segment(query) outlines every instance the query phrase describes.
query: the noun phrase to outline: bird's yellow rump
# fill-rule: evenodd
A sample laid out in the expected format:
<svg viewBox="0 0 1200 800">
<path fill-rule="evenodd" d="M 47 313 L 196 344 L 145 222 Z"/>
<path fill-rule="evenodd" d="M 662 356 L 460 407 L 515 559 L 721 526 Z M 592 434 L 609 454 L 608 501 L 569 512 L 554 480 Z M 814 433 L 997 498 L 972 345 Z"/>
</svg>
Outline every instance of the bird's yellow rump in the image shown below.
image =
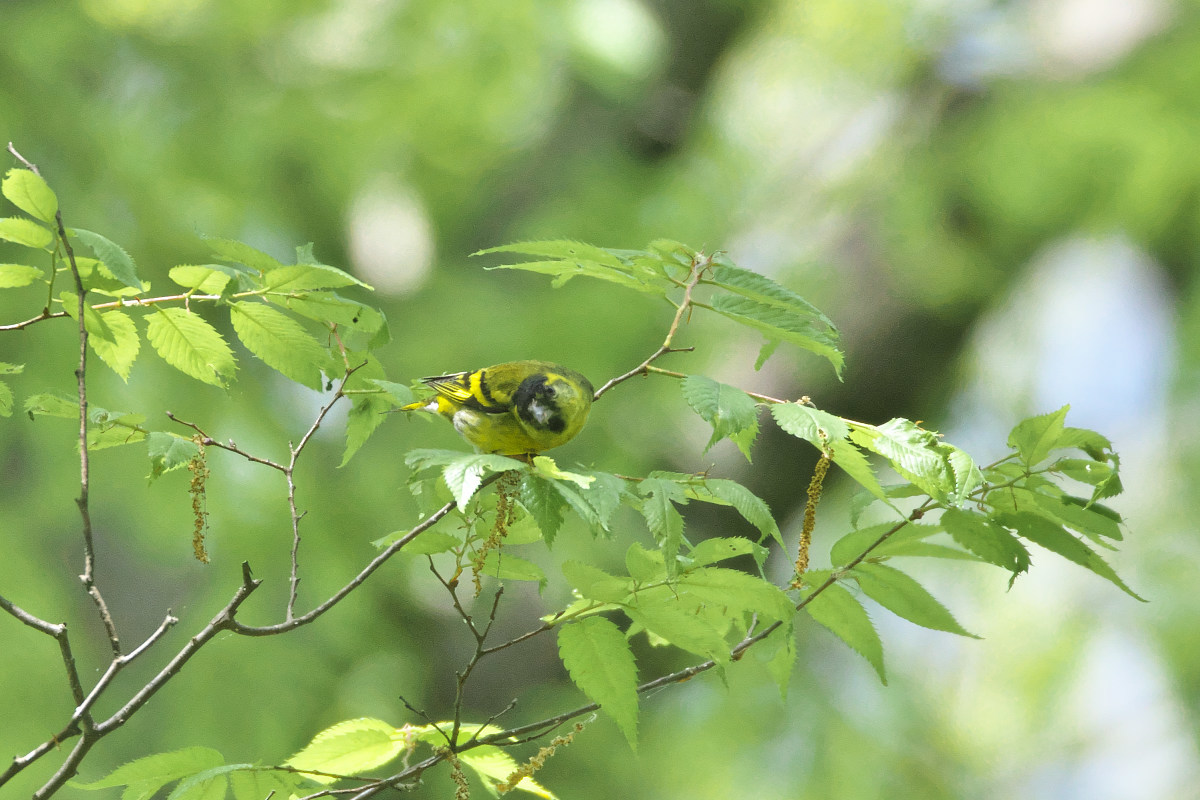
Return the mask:
<svg viewBox="0 0 1200 800">
<path fill-rule="evenodd" d="M 513 456 L 530 455 L 565 444 L 581 430 L 587 419 L 595 392 L 591 383 L 580 373 L 553 363 L 532 360 L 503 363 L 473 371 L 421 378 L 436 393 L 430 398 L 403 406 L 402 411 L 429 411 L 449 419 L 462 437 L 483 452 Z"/>
</svg>

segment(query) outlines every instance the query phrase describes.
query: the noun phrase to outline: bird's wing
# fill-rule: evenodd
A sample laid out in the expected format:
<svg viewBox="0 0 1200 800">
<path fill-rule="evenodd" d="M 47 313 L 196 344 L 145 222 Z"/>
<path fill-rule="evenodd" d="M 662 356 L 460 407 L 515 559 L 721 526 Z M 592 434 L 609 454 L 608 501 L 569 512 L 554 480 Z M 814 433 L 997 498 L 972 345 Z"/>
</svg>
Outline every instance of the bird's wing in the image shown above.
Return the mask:
<svg viewBox="0 0 1200 800">
<path fill-rule="evenodd" d="M 512 409 L 512 394 L 515 389 L 504 386 L 493 386 L 494 381 L 489 382 L 486 369 L 470 372 L 466 372 L 423 378 L 422 382 L 434 389 L 438 394 L 459 405 L 487 413 L 506 413 Z"/>
</svg>

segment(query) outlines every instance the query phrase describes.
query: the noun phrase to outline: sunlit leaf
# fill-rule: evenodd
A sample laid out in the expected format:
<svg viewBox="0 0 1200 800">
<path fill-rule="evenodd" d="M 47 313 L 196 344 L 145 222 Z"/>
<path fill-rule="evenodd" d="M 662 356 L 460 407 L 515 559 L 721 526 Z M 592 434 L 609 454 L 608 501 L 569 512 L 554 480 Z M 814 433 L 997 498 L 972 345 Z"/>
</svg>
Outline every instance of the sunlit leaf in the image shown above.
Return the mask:
<svg viewBox="0 0 1200 800">
<path fill-rule="evenodd" d="M 7 199 L 23 211 L 44 222 L 54 224 L 58 206 L 57 197 L 40 175 L 28 169 L 14 168 L 8 171 L 2 183 L 2 192 Z"/>
<path fill-rule="evenodd" d="M 637 669 L 628 641 L 616 625 L 604 617 L 592 616 L 561 626 L 558 632 L 559 654 L 574 683 L 618 725 L 631 747 L 637 749 Z"/>
<path fill-rule="evenodd" d="M 147 337 L 156 352 L 170 365 L 190 376 L 204 382 L 224 388 L 237 369 L 231 348 L 212 326 L 197 315 L 182 308 L 173 307 L 158 309 L 148 316 Z"/>
</svg>

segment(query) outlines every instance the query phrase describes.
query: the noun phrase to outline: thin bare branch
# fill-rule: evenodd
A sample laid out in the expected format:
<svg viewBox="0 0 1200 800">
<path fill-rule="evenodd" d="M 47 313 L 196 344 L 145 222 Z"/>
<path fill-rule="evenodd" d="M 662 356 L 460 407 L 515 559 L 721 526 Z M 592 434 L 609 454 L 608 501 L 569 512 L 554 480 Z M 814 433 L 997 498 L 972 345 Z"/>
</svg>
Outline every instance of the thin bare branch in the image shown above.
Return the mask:
<svg viewBox="0 0 1200 800">
<path fill-rule="evenodd" d="M 673 348 L 673 341 L 684 318 L 690 311 L 692 304 L 692 294 L 703 274 L 711 265 L 712 261 L 710 256 L 698 254 L 693 261 L 689 278 L 684 287 L 684 292 L 666 336 L 661 346 L 638 366 L 626 373 L 610 380 L 594 393 L 594 400 L 598 399 L 617 385 L 636 376 L 649 374 L 651 364 L 659 358 L 669 353 L 690 351 L 694 348 Z"/>
<path fill-rule="evenodd" d="M 365 568 L 339 590 L 325 601 L 307 613 L 274 625 L 260 626 L 248 626 L 231 619 L 229 628 L 237 633 L 248 636 L 267 636 L 282 633 L 311 623 L 328 611 L 364 582 L 375 571 L 406 545 L 422 533 L 430 528 L 457 506 L 452 500 L 439 509 L 371 560 Z"/>
</svg>

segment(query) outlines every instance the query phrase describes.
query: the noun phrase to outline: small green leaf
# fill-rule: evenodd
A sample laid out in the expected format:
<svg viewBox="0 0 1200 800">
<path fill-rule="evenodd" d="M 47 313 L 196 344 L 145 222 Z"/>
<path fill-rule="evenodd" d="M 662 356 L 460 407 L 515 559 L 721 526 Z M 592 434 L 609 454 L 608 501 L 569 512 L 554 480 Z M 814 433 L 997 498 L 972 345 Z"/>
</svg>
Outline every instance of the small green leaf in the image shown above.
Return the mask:
<svg viewBox="0 0 1200 800">
<path fill-rule="evenodd" d="M 23 217 L 0 218 L 0 238 L 17 244 L 35 249 L 48 249 L 54 239 L 53 232 L 34 221 Z"/>
<path fill-rule="evenodd" d="M 628 494 L 626 488 L 626 481 L 610 473 L 595 471 L 583 473 L 594 480 L 581 493 L 584 499 L 594 510 L 602 528 L 607 529 L 613 513 L 620 507 L 622 498 Z"/>
<path fill-rule="evenodd" d="M 560 469 L 552 457 L 538 455 L 533 458 L 533 467 L 535 472 L 544 477 L 555 480 L 563 480 L 573 482 L 585 490 L 596 480 L 593 476 L 570 472 Z"/>
<path fill-rule="evenodd" d="M 680 545 L 683 541 L 684 522 L 682 516 L 675 507 L 674 502 L 686 502 L 683 490 L 679 485 L 671 481 L 655 478 L 648 478 L 639 484 L 638 491 L 644 498 L 639 507 L 650 531 L 664 551 L 664 559 L 669 571 L 673 571 Z"/>
<path fill-rule="evenodd" d="M 465 508 L 478 489 L 484 477 L 489 474 L 521 469 L 524 465 L 520 462 L 505 456 L 490 454 L 473 454 L 460 457 L 446 464 L 443 469 L 443 480 L 455 498 L 459 508 Z"/>
<path fill-rule="evenodd" d="M 531 473 L 523 474 L 519 495 L 519 501 L 535 521 L 548 545 L 552 544 L 563 521 L 563 513 L 566 503 L 563 497 L 556 489 L 553 482 Z"/>
<path fill-rule="evenodd" d="M 239 241 L 221 238 L 205 237 L 205 241 L 216 255 L 228 261 L 242 264 L 261 273 L 283 266 L 281 262 L 265 253 Z"/>
<path fill-rule="evenodd" d="M 212 326 L 197 315 L 182 308 L 160 308 L 148 316 L 147 338 L 158 354 L 169 364 L 184 373 L 203 382 L 224 388 L 237 369 L 231 348 Z"/>
<path fill-rule="evenodd" d="M 738 295 L 720 294 L 713 298 L 711 305 L 712 310 L 741 324 L 759 331 L 768 339 L 775 339 L 791 343 L 825 358 L 832 364 L 839 378 L 844 361 L 844 356 L 837 344 L 837 331 L 825 328 L 818 318 L 797 311 L 763 303 Z"/>
<path fill-rule="evenodd" d="M 171 268 L 168 274 L 171 280 L 177 284 L 187 289 L 191 289 L 201 293 L 218 295 L 222 293 L 227 285 L 240 272 L 228 266 L 211 264 L 212 265 L 182 265 Z"/>
<path fill-rule="evenodd" d="M 13 168 L 9 170 L 2 184 L 2 192 L 7 199 L 23 211 L 44 222 L 54 224 L 59 202 L 55 194 L 41 176 L 28 169 Z"/>
<path fill-rule="evenodd" d="M 284 763 L 296 769 L 346 775 L 353 775 L 386 764 L 400 755 L 406 748 L 404 732 L 378 719 L 362 718 L 338 723 L 318 733 L 308 745 Z M 335 779 L 324 776 L 308 774 L 309 779 L 320 784 L 331 784 Z"/>
<path fill-rule="evenodd" d="M 756 562 L 762 563 L 767 552 L 764 547 L 748 539 L 740 537 L 720 537 L 703 540 L 688 552 L 688 559 L 696 566 L 702 566 L 745 555 L 752 555 Z"/>
<path fill-rule="evenodd" d="M 849 574 L 856 579 L 866 595 L 897 615 L 923 627 L 949 632 L 972 638 L 980 638 L 962 628 L 949 611 L 912 577 L 892 567 L 882 564 L 864 562 L 859 564 Z"/>
<path fill-rule="evenodd" d="M 502 580 L 513 580 L 537 582 L 543 585 L 548 581 L 544 572 L 538 565 L 527 560 L 519 558 L 503 551 L 491 550 L 485 556 L 483 568 L 483 573 Z"/>
<path fill-rule="evenodd" d="M 287 377 L 318 392 L 322 387 L 322 369 L 329 367 L 330 359 L 324 348 L 293 319 L 260 302 L 237 302 L 230 305 L 230 314 L 234 329 L 242 343 L 265 363 Z"/>
<path fill-rule="evenodd" d="M 772 415 L 780 428 L 790 435 L 806 440 L 819 449 L 825 450 L 832 441 L 846 438 L 849 434 L 849 428 L 846 422 L 841 418 L 818 409 L 797 403 L 784 403 L 771 406 Z"/>
<path fill-rule="evenodd" d="M 720 440 L 727 437 L 734 441 L 749 462 L 749 448 L 758 432 L 757 404 L 749 395 L 737 388 L 697 375 L 691 375 L 682 380 L 681 387 L 684 398 L 696 413 L 713 427 L 713 434 L 705 448 L 705 452 Z"/>
<path fill-rule="evenodd" d="M 831 320 L 813 305 L 796 293 L 782 286 L 764 275 L 729 264 L 723 264 L 713 269 L 710 279 L 703 282 L 711 283 L 731 292 L 763 304 L 812 316 L 830 329 L 832 336 L 836 337 L 836 330 Z"/>
<path fill-rule="evenodd" d="M 0 288 L 13 288 L 22 287 L 39 280 L 44 280 L 44 271 L 36 267 L 18 264 L 0 264 Z"/>
<path fill-rule="evenodd" d="M 1053 412 L 1025 419 L 1012 429 L 1008 439 L 1008 445 L 1018 450 L 1024 463 L 1031 468 L 1045 459 L 1053 449 L 1061 446 L 1060 441 L 1064 433 L 1064 420 L 1069 409 L 1068 405 Z"/>
<path fill-rule="evenodd" d="M 635 662 L 627 640 L 614 623 L 600 616 L 584 617 L 560 628 L 558 634 L 559 654 L 574 683 L 618 725 L 631 747 L 637 749 L 637 672 Z"/>
<path fill-rule="evenodd" d="M 88 342 L 94 351 L 122 380 L 127 382 L 131 368 L 140 350 L 140 340 L 134 321 L 121 310 L 112 310 L 100 315 L 105 327 L 110 334 L 110 338 L 89 337 Z"/>
<path fill-rule="evenodd" d="M 143 290 L 143 285 L 137 274 L 136 266 L 133 260 L 125 250 L 102 235 L 82 229 L 74 229 L 69 233 L 90 248 L 98 259 L 104 264 L 116 279 L 125 285 L 139 290 Z"/>
<path fill-rule="evenodd" d="M 74 419 L 79 419 L 80 411 L 78 401 L 46 393 L 40 393 L 27 397 L 23 409 L 32 419 L 37 416 L 47 416 Z"/>
<path fill-rule="evenodd" d="M 805 605 L 804 609 L 813 619 L 826 628 L 864 658 L 874 668 L 883 684 L 887 685 L 882 644 L 868 613 L 849 591 L 836 583 L 828 586 Z M 812 595 L 811 590 L 806 596 Z"/>
<path fill-rule="evenodd" d="M 175 434 L 155 431 L 147 436 L 148 455 L 151 462 L 150 480 L 156 478 L 166 473 L 185 466 L 199 454 L 199 446 L 193 440 Z"/>
</svg>

